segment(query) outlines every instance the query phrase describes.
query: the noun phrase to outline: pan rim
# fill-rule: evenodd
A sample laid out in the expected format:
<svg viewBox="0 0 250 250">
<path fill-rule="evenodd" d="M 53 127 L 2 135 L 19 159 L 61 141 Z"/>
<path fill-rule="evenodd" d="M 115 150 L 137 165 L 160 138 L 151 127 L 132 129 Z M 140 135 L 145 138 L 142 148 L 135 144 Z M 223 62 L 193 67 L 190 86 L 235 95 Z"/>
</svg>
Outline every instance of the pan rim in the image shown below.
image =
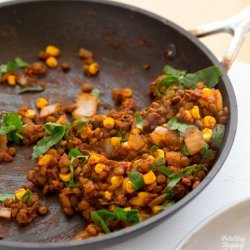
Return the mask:
<svg viewBox="0 0 250 250">
<path fill-rule="evenodd" d="M 237 122 L 238 118 L 236 97 L 230 80 L 225 70 L 221 64 L 211 51 L 194 36 L 180 26 L 165 18 L 143 9 L 129 5 L 112 1 L 92 0 L 12 0 L 12 1 L 1 3 L 0 7 L 10 7 L 28 3 L 51 2 L 89 2 L 121 8 L 135 12 L 153 19 L 166 25 L 177 31 L 189 40 L 206 55 L 212 63 L 219 65 L 222 71 L 222 81 L 223 81 L 229 97 L 230 115 L 230 122 L 227 124 L 229 133 L 223 149 L 210 172 L 196 189 L 191 192 L 179 201 L 173 206 L 153 217 L 130 227 L 110 233 L 101 237 L 95 237 L 79 241 L 70 241 L 54 243 L 47 243 L 25 242 L 1 240 L 0 243 L 0 247 L 25 249 L 58 249 L 60 248 L 67 249 L 71 247 L 80 247 L 100 246 L 108 242 L 111 243 L 117 241 L 125 236 L 128 237 L 134 233 L 139 234 L 139 231 L 144 232 L 156 225 L 164 221 L 168 216 L 172 215 L 199 194 L 207 186 L 220 170 L 229 153 L 234 141 L 237 127 Z"/>
</svg>

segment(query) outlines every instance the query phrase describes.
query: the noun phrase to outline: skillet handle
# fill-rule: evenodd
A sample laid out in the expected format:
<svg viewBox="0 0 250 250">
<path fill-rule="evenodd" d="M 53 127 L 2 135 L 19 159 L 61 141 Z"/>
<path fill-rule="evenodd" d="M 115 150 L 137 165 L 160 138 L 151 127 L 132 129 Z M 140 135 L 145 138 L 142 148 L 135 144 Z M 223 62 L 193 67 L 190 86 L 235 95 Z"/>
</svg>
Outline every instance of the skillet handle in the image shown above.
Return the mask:
<svg viewBox="0 0 250 250">
<path fill-rule="evenodd" d="M 227 50 L 223 58 L 222 63 L 227 71 L 228 71 L 240 50 L 242 44 L 247 35 L 250 31 L 250 5 L 237 14 L 230 18 L 224 20 L 209 24 L 200 26 L 195 29 L 189 31 L 193 34 L 198 37 L 203 37 L 208 35 L 213 34 L 224 32 L 230 33 L 233 37 Z"/>
</svg>

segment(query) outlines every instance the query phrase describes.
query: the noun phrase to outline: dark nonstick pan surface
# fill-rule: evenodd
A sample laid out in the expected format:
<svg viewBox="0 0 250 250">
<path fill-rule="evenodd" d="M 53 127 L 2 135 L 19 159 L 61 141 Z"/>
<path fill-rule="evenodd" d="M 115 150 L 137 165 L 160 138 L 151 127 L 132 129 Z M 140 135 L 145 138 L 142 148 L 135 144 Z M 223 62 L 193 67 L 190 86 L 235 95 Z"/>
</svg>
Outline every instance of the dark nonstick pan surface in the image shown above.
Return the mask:
<svg viewBox="0 0 250 250">
<path fill-rule="evenodd" d="M 148 96 L 148 83 L 153 80 L 156 75 L 161 74 L 164 64 L 170 64 L 176 68 L 185 69 L 192 72 L 219 63 L 215 57 L 196 38 L 176 25 L 167 20 L 142 10 L 120 4 L 103 1 L 82 1 L 78 0 L 68 1 L 19 1 L 3 4 L 0 10 L 0 62 L 3 63 L 18 56 L 29 62 L 35 61 L 37 52 L 43 49 L 49 44 L 57 45 L 62 50 L 61 62 L 65 60 L 71 65 L 72 69 L 68 74 L 62 73 L 59 68 L 50 72 L 45 80 L 48 88 L 42 94 L 50 103 L 59 102 L 66 104 L 73 102 L 83 82 L 87 82 L 102 91 L 102 98 L 112 106 L 111 94 L 113 87 L 129 87 L 133 89 L 135 97 L 142 108 L 151 102 Z M 237 107 L 234 92 L 226 72 L 222 68 L 223 74 L 222 79 L 218 86 L 222 93 L 226 104 L 230 109 L 231 114 L 227 125 L 225 139 L 219 156 L 213 168 L 206 178 L 197 188 L 171 208 L 144 222 L 129 228 L 102 237 L 89 239 L 82 241 L 66 242 L 84 227 L 84 220 L 77 215 L 70 219 L 65 216 L 61 210 L 58 200 L 53 196 L 43 197 L 50 209 L 48 216 L 38 218 L 32 223 L 26 227 L 20 227 L 13 223 L 0 220 L 0 230 L 6 232 L 6 237 L 0 243 L 0 249 L 56 248 L 61 249 L 72 247 L 76 249 L 97 248 L 136 236 L 136 234 L 146 231 L 166 219 L 198 194 L 211 180 L 220 169 L 230 150 L 234 139 L 237 122 Z M 17 155 L 12 163 L 0 164 L 0 193 L 8 193 L 17 189 L 23 184 L 27 183 L 25 175 L 27 170 L 32 168 L 34 163 L 30 160 L 31 148 L 20 147 L 17 151 Z M 18 90 L 0 85 L 0 110 L 15 111 L 23 104 L 34 108 L 34 102 L 41 94 L 32 94 L 17 95 Z M 80 47 L 85 47 L 94 52 L 96 61 L 101 65 L 101 72 L 97 77 L 87 78 L 83 75 L 81 62 L 77 55 Z M 142 68 L 147 62 L 152 67 L 146 71 Z M 58 241 L 52 245 L 51 241 Z"/>
</svg>

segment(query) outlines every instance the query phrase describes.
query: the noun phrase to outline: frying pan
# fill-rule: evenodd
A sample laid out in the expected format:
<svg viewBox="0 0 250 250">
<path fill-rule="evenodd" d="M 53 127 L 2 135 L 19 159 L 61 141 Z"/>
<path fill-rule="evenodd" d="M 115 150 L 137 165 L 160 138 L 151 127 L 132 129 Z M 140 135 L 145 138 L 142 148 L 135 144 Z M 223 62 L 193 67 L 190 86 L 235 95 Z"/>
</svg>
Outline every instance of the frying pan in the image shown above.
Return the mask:
<svg viewBox="0 0 250 250">
<path fill-rule="evenodd" d="M 51 70 L 45 80 L 47 84 L 47 89 L 42 95 L 51 102 L 60 102 L 65 104 L 72 103 L 83 82 L 87 82 L 102 91 L 102 98 L 112 106 L 111 92 L 114 87 L 128 87 L 132 88 L 141 108 L 149 104 L 150 100 L 148 96 L 148 83 L 153 80 L 156 75 L 161 73 L 164 64 L 170 64 L 174 67 L 187 70 L 191 72 L 216 64 L 221 65 L 215 56 L 191 34 L 175 24 L 163 18 L 142 10 L 122 4 L 98 0 L 92 1 L 71 0 L 49 1 L 23 1 L 20 0 L 2 4 L 0 10 L 0 62 L 5 62 L 18 56 L 29 62 L 35 61 L 37 52 L 49 44 L 57 45 L 62 50 L 61 62 L 66 61 L 71 65 L 71 71 L 66 74 L 59 69 Z M 231 148 L 235 135 L 237 123 L 237 107 L 235 95 L 230 81 L 224 68 L 221 66 L 222 77 L 218 87 L 223 94 L 225 105 L 229 107 L 230 115 L 226 129 L 224 141 L 215 164 L 210 172 L 198 187 L 172 207 L 157 215 L 143 222 L 128 228 L 100 237 L 87 239 L 82 241 L 68 241 L 84 227 L 84 221 L 78 214 L 69 220 L 62 212 L 57 198 L 53 196 L 47 196 L 42 198 L 49 207 L 51 212 L 46 216 L 38 218 L 32 223 L 26 227 L 20 227 L 14 223 L 1 220 L 0 229 L 6 233 L 6 237 L 0 241 L 0 249 L 96 249 L 128 239 L 149 230 L 166 219 L 198 195 L 220 170 Z M 0 164 L 0 193 L 8 193 L 17 189 L 26 182 L 25 172 L 35 164 L 29 159 L 32 149 L 21 146 L 17 151 L 17 155 L 12 163 Z M 35 100 L 42 94 L 32 94 L 16 95 L 19 90 L 1 85 L 0 98 L 0 110 L 16 111 L 23 104 L 34 108 Z M 94 52 L 96 61 L 101 65 L 101 72 L 97 77 L 87 78 L 82 74 L 82 63 L 77 55 L 79 47 L 85 47 Z M 142 65 L 147 63 L 151 65 L 149 70 L 144 70 Z"/>
</svg>

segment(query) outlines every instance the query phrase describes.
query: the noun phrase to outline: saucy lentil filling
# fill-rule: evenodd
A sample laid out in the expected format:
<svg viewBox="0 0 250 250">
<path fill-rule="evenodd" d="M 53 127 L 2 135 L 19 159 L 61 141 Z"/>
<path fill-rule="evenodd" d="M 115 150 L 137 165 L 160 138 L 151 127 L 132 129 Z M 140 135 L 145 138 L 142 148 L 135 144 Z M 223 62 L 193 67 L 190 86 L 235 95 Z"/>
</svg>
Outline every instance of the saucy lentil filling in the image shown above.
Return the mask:
<svg viewBox="0 0 250 250">
<path fill-rule="evenodd" d="M 215 88 L 221 74 L 220 69 L 215 65 L 191 74 L 166 65 L 162 74 L 149 84 L 152 101 L 151 105 L 142 110 L 138 110 L 132 89 L 112 89 L 113 101 L 118 108 L 111 108 L 107 115 L 98 113 L 100 91 L 85 83 L 80 87 L 75 103 L 67 105 L 52 103 L 40 96 L 36 102 L 37 111 L 23 105 L 17 112 L 2 112 L 0 127 L 0 163 L 12 161 L 16 152 L 15 144 L 33 146 L 32 158 L 35 166 L 27 172 L 27 180 L 32 183 L 10 194 L 0 194 L 0 218 L 15 221 L 23 226 L 29 224 L 39 215 L 46 215 L 50 209 L 41 203 L 38 195 L 35 191 L 42 190 L 43 195 L 53 193 L 58 196 L 64 213 L 69 217 L 79 212 L 89 224 L 73 238 L 77 240 L 100 235 L 121 229 L 149 218 L 173 205 L 199 185 L 212 167 L 223 139 L 225 127 L 228 116 L 228 108 L 223 106 L 223 100 L 220 90 Z M 54 68 L 59 66 L 60 49 L 51 45 L 39 53 L 38 57 L 41 61 L 30 65 L 18 57 L 15 61 L 0 65 L 1 83 L 22 88 L 19 94 L 29 92 L 43 92 L 47 86 L 40 78 L 49 73 L 48 68 Z M 79 52 L 79 56 L 84 62 L 83 73 L 88 76 L 95 76 L 100 70 L 99 64 L 94 60 L 93 53 L 82 47 Z M 66 74 L 70 69 L 70 65 L 63 61 L 60 66 Z"/>
</svg>

